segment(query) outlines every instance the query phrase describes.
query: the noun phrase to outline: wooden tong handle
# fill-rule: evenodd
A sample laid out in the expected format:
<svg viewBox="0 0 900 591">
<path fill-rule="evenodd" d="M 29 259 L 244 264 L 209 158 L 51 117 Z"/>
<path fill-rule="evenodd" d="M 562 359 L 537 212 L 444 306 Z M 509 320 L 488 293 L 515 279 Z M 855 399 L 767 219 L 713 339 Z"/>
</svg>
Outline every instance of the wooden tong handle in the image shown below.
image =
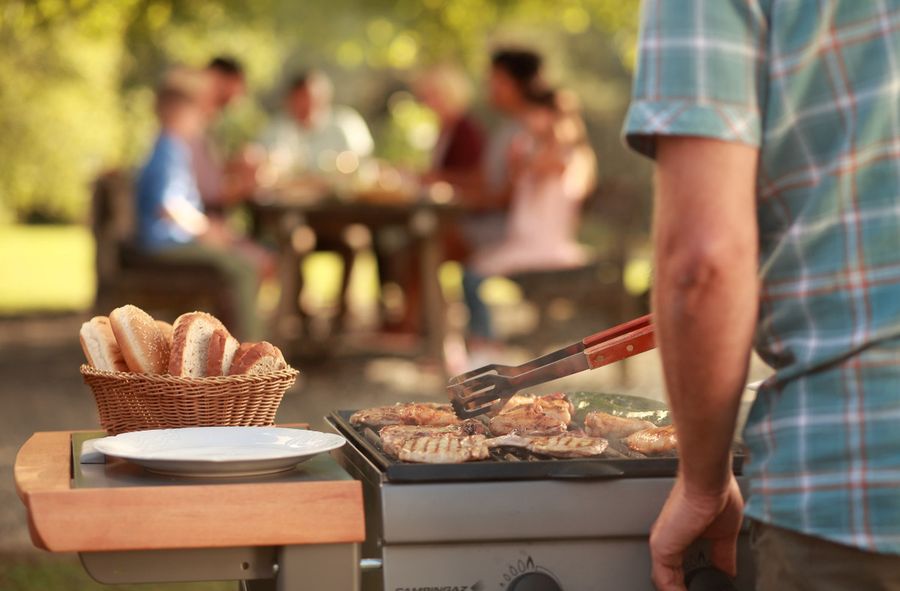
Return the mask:
<svg viewBox="0 0 900 591">
<path fill-rule="evenodd" d="M 641 317 L 587 337 L 583 341 L 585 348 L 585 354 L 591 369 L 597 368 L 655 348 L 655 338 L 651 315 Z"/>
</svg>

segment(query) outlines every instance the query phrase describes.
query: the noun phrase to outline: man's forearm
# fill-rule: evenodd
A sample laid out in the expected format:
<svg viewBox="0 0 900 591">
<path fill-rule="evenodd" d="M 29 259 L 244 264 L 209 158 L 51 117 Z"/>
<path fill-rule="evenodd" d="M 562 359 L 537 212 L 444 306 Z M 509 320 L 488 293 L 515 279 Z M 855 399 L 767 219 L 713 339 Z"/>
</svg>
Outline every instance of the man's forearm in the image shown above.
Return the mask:
<svg viewBox="0 0 900 591">
<path fill-rule="evenodd" d="M 655 255 L 654 316 L 668 394 L 678 436 L 681 470 L 686 486 L 701 494 L 719 492 L 728 482 L 730 450 L 740 398 L 744 385 L 757 310 L 757 238 L 754 195 L 756 151 L 750 147 L 696 138 L 666 138 L 659 140 L 654 231 Z"/>
</svg>

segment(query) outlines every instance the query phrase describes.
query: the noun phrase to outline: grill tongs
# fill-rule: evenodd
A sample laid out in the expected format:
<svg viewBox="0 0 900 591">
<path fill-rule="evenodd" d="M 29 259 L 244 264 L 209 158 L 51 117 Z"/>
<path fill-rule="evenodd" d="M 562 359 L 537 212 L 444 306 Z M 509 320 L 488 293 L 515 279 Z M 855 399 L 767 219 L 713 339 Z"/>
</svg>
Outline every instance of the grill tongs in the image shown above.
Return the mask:
<svg viewBox="0 0 900 591">
<path fill-rule="evenodd" d="M 594 369 L 655 348 L 654 332 L 650 314 L 586 337 L 581 341 L 518 366 L 490 364 L 450 379 L 447 390 L 456 415 L 460 418 L 471 418 L 500 408 L 503 403 L 520 390 L 590 369 Z"/>
</svg>

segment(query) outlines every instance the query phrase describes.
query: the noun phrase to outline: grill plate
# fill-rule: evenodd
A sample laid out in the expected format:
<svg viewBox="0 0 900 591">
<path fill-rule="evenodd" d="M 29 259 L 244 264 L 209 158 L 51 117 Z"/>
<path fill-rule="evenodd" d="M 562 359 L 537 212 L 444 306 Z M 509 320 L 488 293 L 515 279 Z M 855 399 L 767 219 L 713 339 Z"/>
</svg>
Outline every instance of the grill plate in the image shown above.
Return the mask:
<svg viewBox="0 0 900 591">
<path fill-rule="evenodd" d="M 596 479 L 675 477 L 679 460 L 674 457 L 633 459 L 604 458 L 528 460 L 517 461 L 492 459 L 458 464 L 420 464 L 401 462 L 390 457 L 381 449 L 380 444 L 369 440 L 362 431 L 352 425 L 348 418 L 356 411 L 350 410 L 339 410 L 331 413 L 328 417 L 329 422 L 355 447 L 360 450 L 380 469 L 383 479 L 392 482 L 438 482 L 495 481 L 549 479 L 585 480 Z M 741 474 L 743 456 L 736 452 L 733 462 L 735 474 Z"/>
</svg>

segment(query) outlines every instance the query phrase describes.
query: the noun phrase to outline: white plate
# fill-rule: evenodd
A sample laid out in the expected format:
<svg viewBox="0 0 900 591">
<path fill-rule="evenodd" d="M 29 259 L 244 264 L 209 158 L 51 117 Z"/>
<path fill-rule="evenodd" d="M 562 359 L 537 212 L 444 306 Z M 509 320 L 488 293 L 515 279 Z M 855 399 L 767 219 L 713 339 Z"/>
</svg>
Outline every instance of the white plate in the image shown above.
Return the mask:
<svg viewBox="0 0 900 591">
<path fill-rule="evenodd" d="M 315 455 L 341 447 L 346 441 L 341 435 L 306 430 L 270 427 L 200 427 L 192 428 L 151 430 L 127 433 L 96 440 L 94 444 L 97 450 L 108 456 L 126 459 L 156 473 L 184 476 L 211 476 L 228 477 L 266 474 L 289 470 Z"/>
</svg>

